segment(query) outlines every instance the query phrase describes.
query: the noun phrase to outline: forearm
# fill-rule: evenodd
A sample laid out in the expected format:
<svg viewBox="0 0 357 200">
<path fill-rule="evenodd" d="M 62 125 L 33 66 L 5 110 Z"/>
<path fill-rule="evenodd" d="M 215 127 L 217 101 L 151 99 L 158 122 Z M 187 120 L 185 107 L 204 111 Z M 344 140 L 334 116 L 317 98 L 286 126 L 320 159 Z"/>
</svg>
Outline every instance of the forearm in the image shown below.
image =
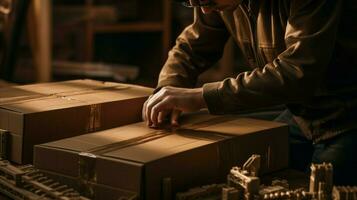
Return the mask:
<svg viewBox="0 0 357 200">
<path fill-rule="evenodd" d="M 230 113 L 243 110 L 269 106 L 280 104 L 286 104 L 293 103 L 304 104 L 316 97 L 324 83 L 325 74 L 332 57 L 341 8 L 342 0 L 331 1 L 325 0 L 308 0 L 314 3 L 303 4 L 296 0 L 292 6 L 292 11 L 287 24 L 285 38 L 286 49 L 277 56 L 272 62 L 267 64 L 263 67 L 259 68 L 239 74 L 236 78 L 230 78 L 223 81 L 204 85 L 204 96 L 211 113 L 219 114 Z M 302 13 L 310 13 L 312 14 L 306 15 Z"/>
<path fill-rule="evenodd" d="M 176 40 L 176 44 L 169 53 L 168 58 L 161 71 L 158 83 L 158 87 L 168 86 L 187 87 L 194 87 L 198 76 L 201 73 L 218 61 L 223 52 L 224 46 L 228 38 L 228 33 L 222 20 L 217 12 L 209 15 L 202 15 L 199 10 L 195 10 L 195 18 L 193 24 L 185 29 Z"/>
</svg>

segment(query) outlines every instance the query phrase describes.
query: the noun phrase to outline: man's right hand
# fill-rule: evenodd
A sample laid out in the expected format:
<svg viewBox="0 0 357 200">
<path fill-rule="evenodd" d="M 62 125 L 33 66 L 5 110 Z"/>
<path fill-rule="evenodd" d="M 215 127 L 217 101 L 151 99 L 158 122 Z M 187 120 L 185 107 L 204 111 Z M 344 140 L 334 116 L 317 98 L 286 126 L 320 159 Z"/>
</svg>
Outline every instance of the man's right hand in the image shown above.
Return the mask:
<svg viewBox="0 0 357 200">
<path fill-rule="evenodd" d="M 164 121 L 166 117 L 169 117 L 171 125 L 178 126 L 178 118 L 182 112 L 190 112 L 197 111 L 203 108 L 207 107 L 203 97 L 203 89 L 201 88 L 190 89 L 167 86 L 168 87 L 163 87 L 160 91 L 155 94 L 150 96 L 144 104 L 142 112 L 142 116 L 144 121 L 146 121 L 147 125 L 151 127 L 157 127 Z"/>
</svg>

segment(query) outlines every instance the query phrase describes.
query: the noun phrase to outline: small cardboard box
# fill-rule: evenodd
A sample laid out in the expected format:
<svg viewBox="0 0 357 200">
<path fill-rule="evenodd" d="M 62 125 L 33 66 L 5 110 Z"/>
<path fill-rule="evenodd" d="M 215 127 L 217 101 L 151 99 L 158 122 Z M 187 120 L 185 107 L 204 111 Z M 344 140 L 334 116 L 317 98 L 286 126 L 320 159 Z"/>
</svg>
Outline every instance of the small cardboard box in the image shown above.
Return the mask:
<svg viewBox="0 0 357 200">
<path fill-rule="evenodd" d="M 161 199 L 165 196 L 171 196 L 177 192 L 186 190 L 192 187 L 206 184 L 223 182 L 232 166 L 241 165 L 253 154 L 260 154 L 262 158 L 261 173 L 276 171 L 288 166 L 288 129 L 286 125 L 280 123 L 244 118 L 240 118 L 236 116 L 214 116 L 206 114 L 184 116 L 181 122 L 181 128 L 158 130 L 148 128 L 143 122 L 57 141 L 35 146 L 34 165 L 41 170 L 52 175 L 56 174 L 73 180 L 78 180 L 77 188 L 89 197 L 95 199 L 101 199 L 100 194 L 96 193 L 95 186 L 103 185 L 138 194 L 140 199 Z M 121 194 L 111 193 L 111 199 L 118 199 Z"/>
<path fill-rule="evenodd" d="M 32 163 L 33 149 L 34 145 L 95 131 L 102 130 L 140 121 L 141 121 L 141 111 L 143 103 L 152 92 L 151 88 L 132 85 L 90 80 L 75 80 L 69 81 L 18 86 L 0 89 L 0 129 L 4 129 L 10 132 L 10 136 L 7 143 L 9 147 L 9 151 L 8 159 L 19 164 Z"/>
</svg>

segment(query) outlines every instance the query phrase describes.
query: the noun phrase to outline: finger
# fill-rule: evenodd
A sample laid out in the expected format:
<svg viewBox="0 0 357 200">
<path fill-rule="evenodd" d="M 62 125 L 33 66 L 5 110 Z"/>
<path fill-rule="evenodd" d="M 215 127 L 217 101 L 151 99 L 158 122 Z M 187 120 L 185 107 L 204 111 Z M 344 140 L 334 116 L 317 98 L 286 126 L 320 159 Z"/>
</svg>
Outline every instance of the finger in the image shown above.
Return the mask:
<svg viewBox="0 0 357 200">
<path fill-rule="evenodd" d="M 147 104 L 146 107 L 145 113 L 147 125 L 150 126 L 152 125 L 151 116 L 152 108 L 163 99 L 163 92 L 160 90 L 159 92 L 155 94 L 149 99 Z"/>
<path fill-rule="evenodd" d="M 146 110 L 147 104 L 149 100 L 152 96 L 151 94 L 145 102 L 144 102 L 142 110 L 142 120 L 145 121 L 147 120 L 146 114 Z"/>
<path fill-rule="evenodd" d="M 150 118 L 153 126 L 156 127 L 158 124 L 158 114 L 163 111 L 165 110 L 167 111 L 172 109 L 172 99 L 169 97 L 167 97 L 155 105 L 152 109 Z"/>
<path fill-rule="evenodd" d="M 162 124 L 165 120 L 165 119 L 168 115 L 170 113 L 169 110 L 164 110 L 160 112 L 159 111 L 158 120 L 158 124 Z"/>
<path fill-rule="evenodd" d="M 173 109 L 172 113 L 171 114 L 171 125 L 174 126 L 179 126 L 178 119 L 182 112 L 181 110 Z"/>
</svg>

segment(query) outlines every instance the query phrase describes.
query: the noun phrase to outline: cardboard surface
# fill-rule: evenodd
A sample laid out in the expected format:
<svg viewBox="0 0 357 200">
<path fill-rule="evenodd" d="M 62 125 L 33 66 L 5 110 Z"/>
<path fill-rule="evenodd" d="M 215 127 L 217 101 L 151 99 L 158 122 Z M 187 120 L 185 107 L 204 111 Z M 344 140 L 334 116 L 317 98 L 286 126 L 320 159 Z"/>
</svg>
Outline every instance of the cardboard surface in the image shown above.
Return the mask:
<svg viewBox="0 0 357 200">
<path fill-rule="evenodd" d="M 143 103 L 152 92 L 151 88 L 132 85 L 90 80 L 74 80 L 69 81 L 9 87 L 0 89 L 0 128 L 10 131 L 11 135 L 10 144 L 12 150 L 9 159 L 14 162 L 23 164 L 32 162 L 33 149 L 33 145 L 91 132 L 110 128 L 131 123 L 137 122 L 141 120 L 141 111 Z"/>
<path fill-rule="evenodd" d="M 34 165 L 38 168 L 45 171 L 79 179 L 86 183 L 99 184 L 134 192 L 138 194 L 141 199 L 160 199 L 162 191 L 162 179 L 170 178 L 173 193 L 186 190 L 191 187 L 224 181 L 231 167 L 236 165 L 240 166 L 253 154 L 260 154 L 262 158 L 261 172 L 266 173 L 282 169 L 288 165 L 288 128 L 283 124 L 275 122 L 270 122 L 233 116 L 214 116 L 206 114 L 184 116 L 181 122 L 181 127 L 177 129 L 171 129 L 157 130 L 148 128 L 143 122 L 57 141 L 35 146 L 35 152 Z M 91 191 L 90 186 L 86 185 L 86 190 Z"/>
</svg>

